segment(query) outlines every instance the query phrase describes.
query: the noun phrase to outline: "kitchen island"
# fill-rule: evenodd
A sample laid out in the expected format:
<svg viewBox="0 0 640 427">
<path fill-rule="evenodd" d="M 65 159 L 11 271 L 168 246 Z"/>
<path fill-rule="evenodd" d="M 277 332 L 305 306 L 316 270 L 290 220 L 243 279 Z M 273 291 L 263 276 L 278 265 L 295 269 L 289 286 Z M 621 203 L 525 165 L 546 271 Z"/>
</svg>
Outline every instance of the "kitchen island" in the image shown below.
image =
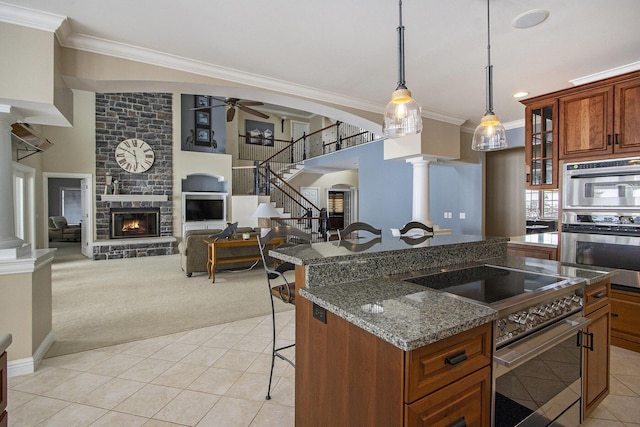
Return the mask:
<svg viewBox="0 0 640 427">
<path fill-rule="evenodd" d="M 270 251 L 273 257 L 296 264 L 296 280 L 300 297 L 296 304 L 296 425 L 415 425 L 421 423 L 447 425 L 464 417 L 467 425 L 489 425 L 491 418 L 491 362 L 493 346 L 493 321 L 498 313 L 491 308 L 395 278 L 403 275 L 486 264 L 496 265 L 546 274 L 574 277 L 587 283 L 603 280 L 608 273 L 581 270 L 550 261 L 507 256 L 507 238 L 486 239 L 476 236 L 437 235 L 433 237 L 409 239 L 386 237 L 371 247 L 365 240 L 329 242 Z"/>
</svg>

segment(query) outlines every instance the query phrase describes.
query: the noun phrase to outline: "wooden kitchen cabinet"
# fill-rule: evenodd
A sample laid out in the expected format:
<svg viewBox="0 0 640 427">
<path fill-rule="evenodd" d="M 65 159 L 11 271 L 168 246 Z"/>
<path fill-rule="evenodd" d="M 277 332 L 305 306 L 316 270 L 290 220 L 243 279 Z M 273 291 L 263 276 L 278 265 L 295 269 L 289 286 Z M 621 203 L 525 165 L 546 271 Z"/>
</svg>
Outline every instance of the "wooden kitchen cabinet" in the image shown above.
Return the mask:
<svg viewBox="0 0 640 427">
<path fill-rule="evenodd" d="M 353 426 L 358 425 L 391 427 L 396 426 L 446 426 L 463 418 L 467 426 L 489 426 L 491 421 L 491 390 L 492 324 L 488 323 L 413 351 L 406 352 L 332 313 L 316 307 L 325 317 L 324 321 L 313 315 L 314 305 L 301 297 L 296 304 L 296 426 Z"/>
<path fill-rule="evenodd" d="M 640 331 L 637 326 L 640 325 L 640 293 L 632 292 L 616 289 L 612 289 L 611 294 L 611 309 L 612 313 L 611 326 L 611 340 L 613 345 L 638 352 L 640 352 Z"/>
<path fill-rule="evenodd" d="M 582 159 L 633 156 L 640 156 L 640 70 L 520 101 L 525 105 L 525 184 L 527 189 L 557 189 L 559 178 L 559 161 Z"/>
<path fill-rule="evenodd" d="M 7 355 L 6 350 L 0 357 L 0 427 L 7 427 L 8 423 L 8 415 L 6 410 L 7 406 L 7 394 L 8 396 L 7 383 L 8 378 L 7 375 Z"/>
<path fill-rule="evenodd" d="M 527 189 L 558 189 L 558 105 L 556 99 L 526 104 L 525 112 L 525 185 Z"/>
<path fill-rule="evenodd" d="M 569 159 L 579 157 L 600 157 L 616 154 L 627 154 L 634 155 L 640 153 L 640 76 L 634 79 L 618 83 L 612 83 L 559 98 L 560 130 L 559 159 Z"/>
<path fill-rule="evenodd" d="M 584 358 L 583 389 L 583 409 L 584 417 L 588 416 L 609 393 L 611 325 L 610 284 L 608 280 L 598 284 L 587 286 L 585 290 L 584 305 L 585 316 L 591 320 L 583 334 Z"/>
<path fill-rule="evenodd" d="M 539 246 L 528 244 L 509 242 L 507 248 L 507 254 L 510 256 L 515 256 L 528 257 L 549 260 L 557 261 L 558 257 L 558 252 L 557 247 Z"/>
</svg>

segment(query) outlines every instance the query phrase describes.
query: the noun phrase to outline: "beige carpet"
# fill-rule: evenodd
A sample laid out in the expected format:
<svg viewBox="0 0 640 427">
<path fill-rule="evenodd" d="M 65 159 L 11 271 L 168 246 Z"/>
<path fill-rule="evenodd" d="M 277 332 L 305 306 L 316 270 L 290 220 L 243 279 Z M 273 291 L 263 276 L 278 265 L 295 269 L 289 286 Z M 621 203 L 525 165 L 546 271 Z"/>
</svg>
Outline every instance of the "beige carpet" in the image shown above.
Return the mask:
<svg viewBox="0 0 640 427">
<path fill-rule="evenodd" d="M 61 247 L 52 267 L 53 313 L 53 328 L 55 341 L 45 357 L 51 357 L 143 339 L 269 314 L 270 304 L 264 271 L 261 265 L 257 265 L 251 271 L 237 272 L 217 272 L 215 284 L 211 283 L 206 274 L 195 274 L 188 279 L 179 267 L 179 255 L 98 261 L 90 260 Z M 276 302 L 276 310 L 292 310 L 292 306 Z"/>
</svg>

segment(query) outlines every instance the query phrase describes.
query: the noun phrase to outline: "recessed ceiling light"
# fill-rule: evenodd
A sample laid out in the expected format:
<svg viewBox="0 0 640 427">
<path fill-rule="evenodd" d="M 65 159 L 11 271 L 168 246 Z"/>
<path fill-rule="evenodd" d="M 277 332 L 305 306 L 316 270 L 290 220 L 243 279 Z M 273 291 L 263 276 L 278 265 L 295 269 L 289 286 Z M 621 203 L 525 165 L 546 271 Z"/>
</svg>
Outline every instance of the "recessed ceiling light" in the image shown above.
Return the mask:
<svg viewBox="0 0 640 427">
<path fill-rule="evenodd" d="M 547 19 L 549 15 L 549 11 L 540 9 L 534 9 L 523 13 L 515 17 L 512 21 L 512 26 L 519 29 L 530 28 L 537 25 L 541 23 Z"/>
<path fill-rule="evenodd" d="M 529 92 L 525 91 L 520 91 L 513 94 L 514 99 L 515 98 L 521 98 L 526 96 L 529 95 Z"/>
</svg>

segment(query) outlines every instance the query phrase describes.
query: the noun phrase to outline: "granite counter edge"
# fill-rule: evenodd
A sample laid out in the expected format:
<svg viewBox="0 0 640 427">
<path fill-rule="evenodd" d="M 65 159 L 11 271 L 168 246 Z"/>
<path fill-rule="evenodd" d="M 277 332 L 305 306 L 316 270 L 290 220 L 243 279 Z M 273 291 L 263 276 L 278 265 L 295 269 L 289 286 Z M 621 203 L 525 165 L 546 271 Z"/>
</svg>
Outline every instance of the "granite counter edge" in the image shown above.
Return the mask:
<svg viewBox="0 0 640 427">
<path fill-rule="evenodd" d="M 354 325 L 399 348 L 404 351 L 411 351 L 474 328 L 485 324 L 491 322 L 497 318 L 497 311 L 489 309 L 490 313 L 476 317 L 460 323 L 454 326 L 444 327 L 437 331 L 412 340 L 406 340 L 393 334 L 393 332 L 379 327 L 368 322 L 361 317 L 355 315 L 308 292 L 303 288 L 299 288 L 299 295 L 311 302 L 316 304 Z"/>
</svg>

